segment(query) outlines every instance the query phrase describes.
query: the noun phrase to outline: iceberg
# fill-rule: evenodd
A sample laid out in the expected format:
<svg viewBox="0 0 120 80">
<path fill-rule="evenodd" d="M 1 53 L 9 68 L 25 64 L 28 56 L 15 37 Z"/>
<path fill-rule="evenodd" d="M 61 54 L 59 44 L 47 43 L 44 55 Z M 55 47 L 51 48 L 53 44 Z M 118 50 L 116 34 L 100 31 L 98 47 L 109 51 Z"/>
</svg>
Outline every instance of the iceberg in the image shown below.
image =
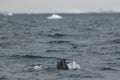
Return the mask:
<svg viewBox="0 0 120 80">
<path fill-rule="evenodd" d="M 13 13 L 8 13 L 8 16 L 13 16 Z"/>
<path fill-rule="evenodd" d="M 15 14 L 11 13 L 3 13 L 4 16 L 13 16 Z"/>
<path fill-rule="evenodd" d="M 52 14 L 52 15 L 47 17 L 47 19 L 62 19 L 62 17 L 61 16 L 56 14 Z"/>
</svg>

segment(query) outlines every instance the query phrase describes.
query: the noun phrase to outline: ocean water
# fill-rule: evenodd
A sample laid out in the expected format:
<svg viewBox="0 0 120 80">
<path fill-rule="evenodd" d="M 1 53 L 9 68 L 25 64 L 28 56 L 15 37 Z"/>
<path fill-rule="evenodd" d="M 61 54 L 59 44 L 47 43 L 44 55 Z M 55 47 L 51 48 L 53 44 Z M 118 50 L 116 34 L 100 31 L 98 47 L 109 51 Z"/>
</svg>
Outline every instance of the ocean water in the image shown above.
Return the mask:
<svg viewBox="0 0 120 80">
<path fill-rule="evenodd" d="M 0 80 L 120 80 L 120 14 L 114 14 L 110 13 L 112 14 L 60 14 L 63 18 L 64 19 L 54 20 L 49 20 L 45 18 L 51 14 L 16 14 L 12 16 L 8 16 L 0 15 Z M 57 70 L 56 67 L 56 62 L 61 58 L 65 58 L 67 62 L 75 61 L 79 64 L 82 69 L 70 70 Z M 33 67 L 37 65 L 37 66 L 42 65 L 45 67 L 41 70 L 34 70 Z"/>
</svg>

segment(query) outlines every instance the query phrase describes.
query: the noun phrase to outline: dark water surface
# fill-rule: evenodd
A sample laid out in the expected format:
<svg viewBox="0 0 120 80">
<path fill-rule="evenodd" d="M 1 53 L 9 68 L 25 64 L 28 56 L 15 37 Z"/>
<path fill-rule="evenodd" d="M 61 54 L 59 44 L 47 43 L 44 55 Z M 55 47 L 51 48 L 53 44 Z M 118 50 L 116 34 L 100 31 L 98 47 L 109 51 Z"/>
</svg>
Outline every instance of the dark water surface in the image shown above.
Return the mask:
<svg viewBox="0 0 120 80">
<path fill-rule="evenodd" d="M 32 15 L 34 14 L 28 15 L 22 14 L 16 15 L 18 14 L 11 16 L 6 16 L 0 15 L 0 80 L 120 80 L 120 14 L 62 14 L 60 15 L 64 18 L 60 20 L 49 20 L 45 18 L 50 15 L 48 14 L 38 14 Z M 70 70 L 66 71 L 62 70 L 56 70 L 55 65 L 56 67 L 56 63 L 59 58 L 66 58 L 68 62 L 71 61 L 75 61 L 80 64 L 80 65 L 82 69 L 80 70 Z M 48 69 L 45 69 L 37 71 L 31 70 L 31 68 L 35 65 L 40 65 L 40 64 L 44 65 L 48 67 Z"/>
</svg>

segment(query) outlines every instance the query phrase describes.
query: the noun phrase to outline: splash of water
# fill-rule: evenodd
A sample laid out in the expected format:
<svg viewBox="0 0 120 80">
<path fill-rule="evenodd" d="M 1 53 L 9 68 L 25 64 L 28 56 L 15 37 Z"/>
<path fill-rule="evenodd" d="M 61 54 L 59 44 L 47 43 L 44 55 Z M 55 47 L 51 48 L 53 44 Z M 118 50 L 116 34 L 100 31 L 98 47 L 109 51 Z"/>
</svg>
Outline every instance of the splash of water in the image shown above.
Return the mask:
<svg viewBox="0 0 120 80">
<path fill-rule="evenodd" d="M 80 65 L 78 64 L 74 61 L 72 63 L 68 63 L 67 65 L 69 69 L 81 69 Z"/>
</svg>

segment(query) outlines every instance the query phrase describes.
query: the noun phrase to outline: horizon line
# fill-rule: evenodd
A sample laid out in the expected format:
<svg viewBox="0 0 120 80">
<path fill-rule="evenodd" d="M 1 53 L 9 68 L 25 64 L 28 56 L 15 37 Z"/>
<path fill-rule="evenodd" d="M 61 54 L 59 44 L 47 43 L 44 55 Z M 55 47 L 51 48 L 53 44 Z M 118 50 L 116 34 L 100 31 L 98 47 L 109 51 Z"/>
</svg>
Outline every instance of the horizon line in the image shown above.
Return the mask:
<svg viewBox="0 0 120 80">
<path fill-rule="evenodd" d="M 2 11 L 1 9 L 0 14 L 1 14 L 14 13 L 12 14 L 16 13 L 15 14 L 19 13 L 17 14 L 21 13 L 25 14 L 23 13 L 28 14 L 33 14 L 46 13 L 77 13 L 75 14 L 79 13 L 77 14 L 82 13 L 120 13 L 120 11 L 118 10 L 100 10 L 91 11 L 87 11 L 73 10 L 69 11 L 71 10 L 66 11 L 68 10 L 64 11 L 50 11 L 38 12 L 39 11 L 35 12 L 37 11 L 31 12 L 32 11 L 27 12 L 23 11 L 25 12 L 21 12 L 15 11 L 17 12 L 13 11 Z"/>
</svg>

